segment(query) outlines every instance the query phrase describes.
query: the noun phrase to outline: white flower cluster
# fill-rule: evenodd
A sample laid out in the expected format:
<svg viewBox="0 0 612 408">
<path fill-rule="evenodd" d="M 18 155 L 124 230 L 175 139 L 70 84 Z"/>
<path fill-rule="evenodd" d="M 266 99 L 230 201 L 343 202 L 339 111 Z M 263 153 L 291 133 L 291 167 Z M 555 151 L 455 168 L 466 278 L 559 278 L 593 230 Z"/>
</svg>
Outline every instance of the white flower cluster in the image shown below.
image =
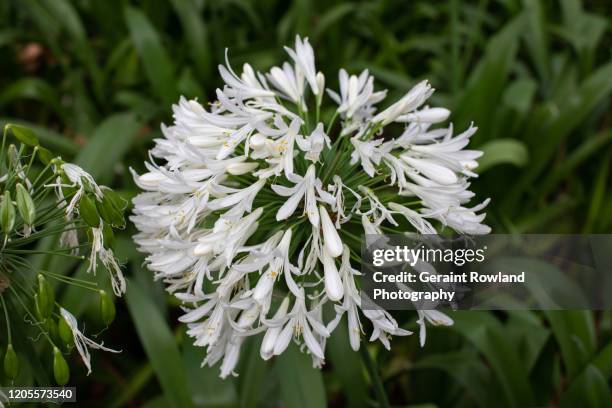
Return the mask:
<svg viewBox="0 0 612 408">
<path fill-rule="evenodd" d="M 132 220 L 140 232 L 135 237 L 149 268 L 185 306 L 185 314 L 181 317 L 196 345 L 208 348 L 204 364 L 212 365 L 221 361 L 221 377 L 233 374 L 244 338 L 265 332 L 260 351 L 263 360 L 282 353 L 293 340 L 312 356 L 314 367 L 323 365 L 326 340 L 346 313 L 352 349 L 359 349 L 364 317 L 372 328 L 370 342 L 379 339 L 388 349 L 390 335 L 408 335 L 387 311 L 361 309 L 361 296 L 354 280 L 359 273 L 351 263 L 360 255 L 360 235 L 386 231 L 411 231 L 427 235 L 447 226 L 460 233 L 481 234 L 490 232 L 479 212 L 488 201 L 470 208 L 465 205 L 474 195 L 467 189 L 481 151 L 464 150 L 476 127 L 454 136 L 452 127 L 431 127 L 448 119 L 449 110 L 423 106 L 434 90 L 423 80 L 398 101 L 378 113 L 376 104 L 385 100 L 386 91 L 374 91 L 374 79 L 366 70 L 358 76 L 339 71 L 340 92 L 326 91 L 336 107 L 324 111 L 325 77 L 315 69 L 314 54 L 308 40 L 297 37 L 294 49 L 285 48 L 292 60 L 265 73 L 256 72 L 246 63 L 240 76 L 228 65 L 218 67 L 226 86 L 216 91 L 217 100 L 206 110 L 198 101 L 182 99 L 173 107 L 174 125 L 161 127 L 165 138 L 156 140 L 146 172 L 133 178 L 144 192 L 135 198 Z M 447 325 L 453 321 L 438 311 L 418 311 L 422 343 L 425 339 L 424 322 Z M 325 322 L 322 309 L 330 302 L 333 316 Z M 326 126 L 319 118 L 328 117 Z"/>
</svg>

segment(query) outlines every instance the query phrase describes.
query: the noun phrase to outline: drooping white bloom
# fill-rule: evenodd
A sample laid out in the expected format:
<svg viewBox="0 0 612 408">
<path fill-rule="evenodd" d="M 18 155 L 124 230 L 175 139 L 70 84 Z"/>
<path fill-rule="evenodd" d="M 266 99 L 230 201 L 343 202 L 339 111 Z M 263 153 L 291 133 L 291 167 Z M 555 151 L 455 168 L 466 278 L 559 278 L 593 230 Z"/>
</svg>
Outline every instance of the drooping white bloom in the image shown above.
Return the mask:
<svg viewBox="0 0 612 408">
<path fill-rule="evenodd" d="M 217 99 L 207 110 L 195 100 L 180 99 L 173 109 L 173 125 L 162 127 L 163 138 L 157 139 L 142 175 L 134 174 L 135 183 L 145 191 L 134 199 L 133 221 L 139 231 L 135 238 L 140 250 L 146 253 L 147 266 L 182 303 L 184 314 L 180 317 L 195 345 L 206 348 L 205 365 L 220 364 L 221 377 L 234 375 L 244 338 L 263 333 L 260 354 L 266 360 L 282 353 L 293 340 L 312 356 L 313 367 L 324 365 L 326 340 L 346 314 L 351 348 L 358 350 L 364 333 L 389 349 L 391 336 L 411 335 L 391 314 L 376 307 L 358 290 L 358 267 L 353 260 L 360 253 L 361 235 L 393 231 L 432 234 L 449 227 L 461 233 L 488 233 L 482 212 L 489 200 L 474 206 L 469 188 L 481 152 L 466 149 L 475 126 L 455 136 L 452 126 L 442 127 L 450 112 L 443 108 L 424 105 L 434 89 L 424 80 L 395 103 L 384 103 L 387 91 L 375 89 L 374 78 L 367 70 L 356 76 L 339 70 L 340 90 L 325 90 L 325 76 L 316 69 L 314 52 L 308 40 L 297 37 L 294 48 L 285 48 L 291 60 L 261 74 L 245 63 L 242 74 L 234 71 L 228 61 L 218 69 L 225 85 L 216 91 Z M 424 324 L 452 324 L 452 320 L 437 312 L 419 311 L 419 323 L 424 341 Z M 332 123 L 313 120 L 328 111 L 323 104 L 330 101 L 336 105 Z M 336 315 L 325 322 L 322 308 L 332 302 Z"/>
<path fill-rule="evenodd" d="M 426 337 L 426 327 L 425 323 L 426 321 L 436 326 L 442 325 L 445 326 L 449 326 L 453 325 L 453 320 L 445 314 L 436 310 L 418 310 L 419 319 L 417 321 L 419 328 L 419 333 L 420 345 L 423 346 L 425 345 Z"/>
<path fill-rule="evenodd" d="M 91 372 L 91 356 L 89 352 L 88 347 L 114 353 L 119 353 L 120 351 L 115 350 L 105 347 L 102 343 L 97 343 L 85 336 L 78 328 L 78 324 L 76 318 L 69 312 L 65 309 L 60 307 L 60 314 L 65 321 L 72 332 L 75 346 L 84 363 L 87 368 L 89 375 Z"/>
<path fill-rule="evenodd" d="M 102 202 L 107 187 L 100 187 L 89 173 L 77 165 L 69 163 L 63 163 L 55 169 L 58 176 L 55 183 L 47 185 L 47 187 L 54 187 L 59 201 L 59 208 L 65 208 L 65 218 L 68 224 L 72 223 L 77 206 L 85 194 L 90 194 L 93 200 Z M 109 274 L 115 295 L 120 297 L 126 292 L 126 281 L 118 261 L 112 250 L 104 244 L 103 226 L 106 221 L 100 218 L 98 227 L 90 227 L 91 243 L 88 272 L 97 273 L 98 260 L 102 262 Z M 60 244 L 71 249 L 76 254 L 79 244 L 79 240 L 76 228 L 68 228 L 60 235 Z M 71 199 L 67 204 L 62 190 L 67 187 L 76 189 Z M 62 175 L 68 179 L 69 183 L 62 182 Z"/>
</svg>

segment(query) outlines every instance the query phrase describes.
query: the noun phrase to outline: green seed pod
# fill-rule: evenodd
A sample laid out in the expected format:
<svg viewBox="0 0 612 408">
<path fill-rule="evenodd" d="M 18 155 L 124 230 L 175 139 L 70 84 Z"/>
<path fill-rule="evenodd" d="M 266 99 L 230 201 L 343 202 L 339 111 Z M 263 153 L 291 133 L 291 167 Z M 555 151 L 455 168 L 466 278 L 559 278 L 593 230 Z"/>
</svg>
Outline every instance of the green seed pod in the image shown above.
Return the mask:
<svg viewBox="0 0 612 408">
<path fill-rule="evenodd" d="M 103 192 L 104 196 L 111 204 L 116 210 L 122 213 L 127 208 L 128 202 L 123 198 L 119 194 L 113 190 L 109 188 L 103 188 Z"/>
<path fill-rule="evenodd" d="M 34 294 L 35 312 L 34 310 L 37 319 L 42 323 L 45 319 L 45 313 L 44 315 L 45 309 L 45 305 L 43 305 L 37 292 Z"/>
<path fill-rule="evenodd" d="M 42 274 L 37 275 L 38 281 L 38 291 L 37 291 L 40 310 L 43 317 L 47 317 L 51 314 L 54 309 L 55 305 L 55 295 L 53 289 L 49 283 Z"/>
<path fill-rule="evenodd" d="M 61 352 L 58 348 L 54 346 L 53 353 L 54 353 L 53 364 L 53 368 L 54 376 L 55 380 L 58 385 L 63 386 L 67 384 L 70 377 L 70 373 L 68 365 Z"/>
<path fill-rule="evenodd" d="M 104 247 L 106 248 L 110 248 L 114 245 L 115 239 L 114 233 L 110 225 L 105 223 L 102 228 L 103 236 Z"/>
<path fill-rule="evenodd" d="M 0 204 L 0 226 L 3 233 L 7 235 L 12 231 L 15 221 L 15 211 L 13 203 L 11 197 L 10 191 L 5 191 Z"/>
<path fill-rule="evenodd" d="M 69 347 L 74 344 L 74 337 L 72 331 L 64 318 L 61 315 L 58 319 L 58 333 L 59 337 L 64 344 Z"/>
<path fill-rule="evenodd" d="M 8 162 L 9 164 L 9 168 L 13 168 L 17 167 L 20 157 L 19 152 L 14 144 L 10 144 L 8 148 L 7 155 Z"/>
<path fill-rule="evenodd" d="M 123 228 L 125 225 L 125 221 L 122 212 L 116 209 L 111 201 L 105 193 L 101 202 L 96 200 L 96 206 L 101 217 L 105 222 L 117 228 Z"/>
<path fill-rule="evenodd" d="M 4 370 L 5 374 L 8 378 L 13 380 L 17 377 L 19 370 L 19 360 L 17 355 L 13 348 L 12 344 L 8 344 L 4 359 Z"/>
<path fill-rule="evenodd" d="M 88 195 L 83 195 L 79 202 L 79 212 L 84 222 L 90 226 L 95 228 L 99 227 L 100 223 L 100 217 L 96 209 L 96 205 L 93 199 Z"/>
<path fill-rule="evenodd" d="M 55 321 L 51 318 L 47 318 L 45 321 L 43 326 L 51 338 L 54 342 L 58 342 L 59 338 L 58 327 Z"/>
<path fill-rule="evenodd" d="M 100 298 L 100 311 L 102 320 L 107 326 L 111 324 L 114 320 L 116 315 L 116 308 L 112 298 L 103 290 L 99 290 Z"/>
<path fill-rule="evenodd" d="M 16 186 L 16 199 L 17 207 L 22 218 L 25 224 L 30 226 L 34 224 L 36 216 L 36 208 L 32 199 L 29 193 L 22 184 L 18 183 Z"/>
</svg>

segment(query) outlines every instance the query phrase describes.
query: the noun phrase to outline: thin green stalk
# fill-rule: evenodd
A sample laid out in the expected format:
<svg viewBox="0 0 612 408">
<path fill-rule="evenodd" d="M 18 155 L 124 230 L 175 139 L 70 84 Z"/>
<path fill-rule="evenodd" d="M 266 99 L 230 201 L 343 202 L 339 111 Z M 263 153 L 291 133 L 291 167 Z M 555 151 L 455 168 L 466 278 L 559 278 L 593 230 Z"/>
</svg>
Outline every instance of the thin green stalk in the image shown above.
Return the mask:
<svg viewBox="0 0 612 408">
<path fill-rule="evenodd" d="M 36 326 L 40 324 L 21 299 L 15 289 L 11 286 L 9 286 L 15 297 L 19 302 L 23 308 L 24 310 L 32 320 L 32 322 L 36 322 Z M 54 343 L 47 332 L 39 328 L 41 332 L 46 338 L 49 342 L 52 347 L 56 346 L 55 345 Z"/>
<path fill-rule="evenodd" d="M 8 339 L 8 344 L 12 344 L 12 336 L 11 331 L 10 322 L 8 314 L 8 310 L 4 299 L 4 295 L 0 294 L 0 301 L 4 310 L 4 314 L 5 316 L 7 329 Z"/>
<path fill-rule="evenodd" d="M 0 151 L 0 171 L 2 168 L 4 160 L 5 144 L 8 130 L 8 126 L 6 124 L 3 130 L 3 134 L 2 143 Z"/>
<path fill-rule="evenodd" d="M 376 396 L 380 407 L 385 408 L 389 408 L 390 406 L 386 394 L 383 383 L 377 368 L 366 347 L 361 347 L 360 352 L 362 359 L 368 371 L 374 387 Z"/>
</svg>

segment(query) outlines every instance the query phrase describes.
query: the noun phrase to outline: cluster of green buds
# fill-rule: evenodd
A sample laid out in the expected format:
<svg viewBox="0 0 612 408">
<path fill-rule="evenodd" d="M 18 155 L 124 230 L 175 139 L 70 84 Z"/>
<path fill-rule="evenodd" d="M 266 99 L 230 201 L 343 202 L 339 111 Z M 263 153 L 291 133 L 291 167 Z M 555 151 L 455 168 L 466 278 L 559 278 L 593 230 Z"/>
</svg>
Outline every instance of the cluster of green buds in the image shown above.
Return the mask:
<svg viewBox="0 0 612 408">
<path fill-rule="evenodd" d="M 0 307 L 3 311 L 0 315 L 0 385 L 18 384 L 29 385 L 68 384 L 70 377 L 70 370 L 66 358 L 75 349 L 91 373 L 90 348 L 116 352 L 85 336 L 80 329 L 76 318 L 57 295 L 67 284 L 92 295 L 86 299 L 95 299 L 98 307 L 98 324 L 104 328 L 112 323 L 116 314 L 114 298 L 125 293 L 126 285 L 120 266 L 113 252 L 114 230 L 125 226 L 124 213 L 128 203 L 111 189 L 97 184 L 91 175 L 77 165 L 65 162 L 40 145 L 35 133 L 27 127 L 10 124 L 4 127 L 0 152 Z M 109 275 L 95 276 L 100 264 Z M 47 367 L 48 372 L 41 372 L 40 367 Z M 78 267 L 84 263 L 88 263 L 86 268 Z"/>
</svg>

